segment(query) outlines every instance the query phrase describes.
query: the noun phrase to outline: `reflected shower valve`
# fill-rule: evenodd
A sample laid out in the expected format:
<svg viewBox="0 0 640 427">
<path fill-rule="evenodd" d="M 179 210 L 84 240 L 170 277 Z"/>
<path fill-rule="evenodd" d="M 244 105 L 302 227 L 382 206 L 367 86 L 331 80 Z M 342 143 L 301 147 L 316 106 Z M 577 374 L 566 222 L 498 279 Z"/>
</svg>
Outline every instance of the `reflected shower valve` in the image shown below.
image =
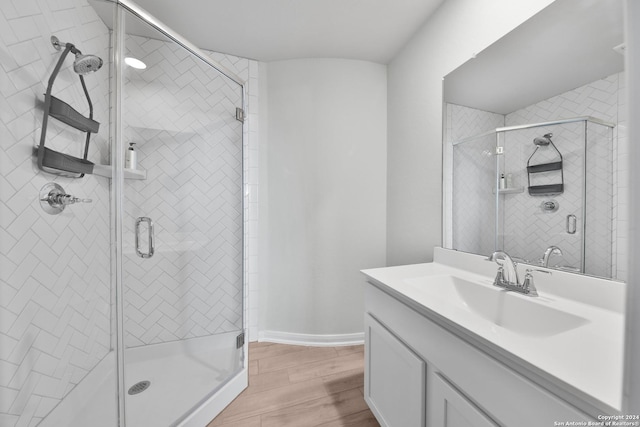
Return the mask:
<svg viewBox="0 0 640 427">
<path fill-rule="evenodd" d="M 81 199 L 67 194 L 63 188 L 58 183 L 47 183 L 40 191 L 40 202 L 41 206 L 46 213 L 53 215 L 57 214 L 63 211 L 66 206 L 77 203 L 91 203 L 93 199 Z"/>
<path fill-rule="evenodd" d="M 541 207 L 544 213 L 545 212 L 556 212 L 559 208 L 559 203 L 555 200 L 548 200 L 550 201 L 545 201 L 541 203 Z"/>
</svg>

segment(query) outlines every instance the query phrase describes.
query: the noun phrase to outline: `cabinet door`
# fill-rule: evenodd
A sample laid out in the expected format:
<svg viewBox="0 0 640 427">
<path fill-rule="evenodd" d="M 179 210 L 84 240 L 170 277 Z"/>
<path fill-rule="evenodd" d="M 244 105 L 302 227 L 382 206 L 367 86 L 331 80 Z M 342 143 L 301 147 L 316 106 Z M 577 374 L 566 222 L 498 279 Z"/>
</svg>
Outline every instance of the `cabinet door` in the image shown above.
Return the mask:
<svg viewBox="0 0 640 427">
<path fill-rule="evenodd" d="M 394 335 L 381 324 L 367 314 L 365 320 L 365 399 L 378 420 L 383 427 L 421 427 L 425 425 L 425 391 L 426 367 L 424 361 L 417 356 Z"/>
<path fill-rule="evenodd" d="M 478 408 L 448 382 L 437 373 L 433 373 L 429 378 L 432 383 L 429 389 L 429 427 L 496 427 L 499 425 L 494 422 L 483 412 Z"/>
</svg>

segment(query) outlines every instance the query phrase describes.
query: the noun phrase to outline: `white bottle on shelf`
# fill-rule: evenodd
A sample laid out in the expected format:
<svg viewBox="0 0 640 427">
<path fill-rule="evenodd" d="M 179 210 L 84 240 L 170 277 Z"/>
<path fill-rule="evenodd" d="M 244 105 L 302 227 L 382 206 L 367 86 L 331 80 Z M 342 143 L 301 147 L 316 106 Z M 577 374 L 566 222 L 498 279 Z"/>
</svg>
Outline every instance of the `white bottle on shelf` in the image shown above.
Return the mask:
<svg viewBox="0 0 640 427">
<path fill-rule="evenodd" d="M 507 187 L 506 180 L 504 172 L 503 174 L 501 174 L 499 181 L 499 189 L 506 189 Z"/>
<path fill-rule="evenodd" d="M 129 143 L 129 146 L 125 154 L 125 169 L 136 169 L 137 167 L 137 152 L 134 147 L 135 143 Z"/>
</svg>

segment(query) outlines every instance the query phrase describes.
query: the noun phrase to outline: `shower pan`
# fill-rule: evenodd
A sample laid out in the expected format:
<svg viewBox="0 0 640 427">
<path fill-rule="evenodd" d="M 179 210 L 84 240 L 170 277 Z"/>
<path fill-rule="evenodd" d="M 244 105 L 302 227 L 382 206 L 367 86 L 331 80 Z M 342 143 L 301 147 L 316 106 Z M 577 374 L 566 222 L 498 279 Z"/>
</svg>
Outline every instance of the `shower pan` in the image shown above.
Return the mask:
<svg viewBox="0 0 640 427">
<path fill-rule="evenodd" d="M 90 361 L 69 360 L 87 367 L 81 372 L 72 370 L 75 382 L 64 391 L 38 426 L 95 426 L 99 427 L 204 426 L 247 385 L 245 329 L 245 239 L 243 121 L 237 119 L 237 111 L 244 109 L 244 85 L 241 79 L 129 1 L 88 0 L 96 19 L 91 26 L 100 27 L 110 55 L 99 54 L 106 59 L 103 66 L 97 55 L 83 55 L 74 45 L 51 38 L 54 47 L 77 55 L 74 62 L 61 70 L 61 81 L 69 80 L 71 68 L 80 74 L 103 68 L 91 78 L 105 83 L 109 90 L 95 91 L 101 122 L 110 124 L 92 130 L 93 137 L 109 143 L 85 148 L 84 160 L 96 166 L 73 178 L 73 182 L 106 182 L 110 199 L 108 221 L 111 229 L 110 260 L 111 280 L 109 322 L 100 326 L 110 338 Z M 130 143 L 137 144 L 137 170 L 125 170 L 125 152 Z M 134 57 L 148 66 L 142 70 L 127 66 L 124 57 Z M 55 128 L 51 131 L 53 142 L 66 131 Z M 75 218 L 67 217 L 69 228 L 80 227 Z M 60 179 L 44 170 L 42 174 L 50 180 Z"/>
</svg>

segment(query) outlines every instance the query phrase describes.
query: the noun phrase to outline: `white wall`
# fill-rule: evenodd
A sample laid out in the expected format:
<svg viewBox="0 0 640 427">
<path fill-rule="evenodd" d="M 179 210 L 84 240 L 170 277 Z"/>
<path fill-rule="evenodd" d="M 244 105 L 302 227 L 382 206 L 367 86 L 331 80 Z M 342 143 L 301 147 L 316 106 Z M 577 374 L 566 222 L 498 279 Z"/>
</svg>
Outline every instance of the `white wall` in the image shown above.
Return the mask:
<svg viewBox="0 0 640 427">
<path fill-rule="evenodd" d="M 387 261 L 388 265 L 415 263 L 432 260 L 433 247 L 441 244 L 441 219 L 442 213 L 441 194 L 442 172 L 442 77 L 549 4 L 552 0 L 530 0 L 526 2 L 515 2 L 507 0 L 449 0 L 443 4 L 388 66 L 388 102 Z"/>
<path fill-rule="evenodd" d="M 310 59 L 268 63 L 262 76 L 267 76 L 268 142 L 261 137 L 261 169 L 267 167 L 267 177 L 261 176 L 260 228 L 261 252 L 261 327 L 265 338 L 273 331 L 311 335 L 333 335 L 363 333 L 363 296 L 360 269 L 385 265 L 386 146 L 386 66 L 362 61 L 331 59 Z M 260 133 L 265 136 L 264 120 Z"/>
</svg>

